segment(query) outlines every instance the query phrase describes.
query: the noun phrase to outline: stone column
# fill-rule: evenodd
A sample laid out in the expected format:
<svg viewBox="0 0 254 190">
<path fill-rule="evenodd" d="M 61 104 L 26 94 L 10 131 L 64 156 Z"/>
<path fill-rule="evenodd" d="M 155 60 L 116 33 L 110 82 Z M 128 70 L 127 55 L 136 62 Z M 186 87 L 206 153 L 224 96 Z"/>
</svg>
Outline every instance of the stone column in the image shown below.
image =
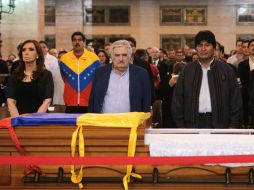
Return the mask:
<svg viewBox="0 0 254 190">
<path fill-rule="evenodd" d="M 149 47 L 150 46 L 158 46 L 159 48 L 159 31 L 158 33 L 159 27 L 158 23 L 159 24 L 158 19 L 159 15 L 158 10 L 159 8 L 157 1 L 153 0 L 140 0 L 140 15 L 139 17 L 140 19 L 139 23 L 140 21 L 139 29 L 140 27 L 139 33 L 140 31 L 140 47 L 145 48 Z"/>
<path fill-rule="evenodd" d="M 71 43 L 71 39 L 70 39 L 73 32 L 78 31 L 84 32 L 83 31 L 83 0 L 71 0 L 73 1 L 67 0 L 57 0 L 56 3 L 56 47 L 59 48 L 63 48 L 67 50 L 68 51 L 72 48 Z"/>
</svg>

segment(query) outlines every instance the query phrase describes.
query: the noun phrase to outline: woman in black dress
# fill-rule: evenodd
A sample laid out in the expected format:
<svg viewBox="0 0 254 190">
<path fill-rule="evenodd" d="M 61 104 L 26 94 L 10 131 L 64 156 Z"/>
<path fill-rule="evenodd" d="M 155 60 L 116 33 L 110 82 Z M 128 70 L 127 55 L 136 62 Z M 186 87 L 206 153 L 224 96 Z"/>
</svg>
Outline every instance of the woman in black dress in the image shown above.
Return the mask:
<svg viewBox="0 0 254 190">
<path fill-rule="evenodd" d="M 45 69 L 44 62 L 44 57 L 41 49 L 38 42 L 34 40 L 26 40 L 22 45 L 19 52 L 20 61 L 19 65 L 13 74 L 11 80 L 9 84 L 9 92 L 7 101 L 9 110 L 12 118 L 13 117 L 26 113 L 32 113 L 36 112 L 45 113 L 51 103 L 53 96 L 53 91 L 54 89 L 52 76 L 50 72 Z"/>
</svg>

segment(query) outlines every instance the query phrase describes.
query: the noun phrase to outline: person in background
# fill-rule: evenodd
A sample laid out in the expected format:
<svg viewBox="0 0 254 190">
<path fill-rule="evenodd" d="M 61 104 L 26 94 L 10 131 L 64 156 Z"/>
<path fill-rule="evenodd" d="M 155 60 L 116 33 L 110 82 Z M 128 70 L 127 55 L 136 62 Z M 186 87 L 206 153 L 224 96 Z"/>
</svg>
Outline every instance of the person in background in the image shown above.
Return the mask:
<svg viewBox="0 0 254 190">
<path fill-rule="evenodd" d="M 175 55 L 176 63 L 187 63 L 185 61 L 185 57 L 184 52 L 182 48 L 178 48 L 176 51 L 176 57 Z M 189 49 L 188 50 L 189 52 Z"/>
<path fill-rule="evenodd" d="M 110 51 L 111 43 L 105 43 L 104 45 L 104 49 L 108 56 L 110 57 Z"/>
<path fill-rule="evenodd" d="M 170 54 L 171 52 L 171 56 L 172 58 L 169 60 L 171 60 L 169 64 L 168 63 L 169 67 L 169 72 L 167 80 L 165 80 L 165 84 L 164 84 L 168 89 L 168 86 L 167 86 L 169 82 L 169 80 L 170 80 L 173 73 L 174 68 L 175 64 L 182 63 L 186 64 L 186 62 L 184 62 L 184 60 L 183 49 L 181 48 L 177 48 L 177 49 L 175 52 L 174 49 L 171 49 Z M 191 50 L 189 49 L 186 50 L 187 52 Z M 173 59 L 173 55 L 174 55 L 174 59 Z M 187 59 L 190 61 L 188 57 Z M 188 47 L 187 45 L 186 47 Z"/>
<path fill-rule="evenodd" d="M 166 51 L 162 49 L 159 49 L 160 51 L 159 57 L 160 61 L 167 61 L 168 60 L 168 56 Z"/>
<path fill-rule="evenodd" d="M 242 108 L 242 100 L 240 90 L 237 82 L 235 73 L 229 65 L 222 61 L 214 57 L 216 46 L 216 40 L 214 35 L 211 31 L 206 30 L 198 32 L 195 38 L 195 45 L 199 59 L 197 61 L 187 64 L 181 73 L 178 79 L 174 90 L 172 104 L 172 115 L 177 127 L 190 128 L 235 128 L 240 127 L 240 115 Z"/>
<path fill-rule="evenodd" d="M 17 57 L 12 61 L 13 63 L 12 62 L 11 74 L 12 74 L 18 66 L 19 62 L 20 64 L 20 59 L 21 58 Z M 18 54 L 20 50 L 21 45 L 22 47 L 22 42 L 18 44 L 17 49 Z"/>
<path fill-rule="evenodd" d="M 249 40 L 244 40 L 242 44 L 242 46 L 243 60 L 241 61 L 248 59 L 249 57 L 249 47 L 248 49 L 249 44 Z"/>
<path fill-rule="evenodd" d="M 231 50 L 229 55 L 230 57 L 236 54 L 238 52 L 235 50 Z"/>
<path fill-rule="evenodd" d="M 148 54 L 149 57 L 151 57 L 151 53 L 152 47 L 147 47 L 146 50 Z M 151 63 L 150 62 L 150 64 L 151 64 Z"/>
<path fill-rule="evenodd" d="M 58 61 L 60 61 L 62 56 L 68 52 L 64 50 L 62 50 L 58 52 Z"/>
<path fill-rule="evenodd" d="M 64 99 L 66 107 L 65 113 L 87 113 L 88 104 L 95 70 L 101 65 L 98 57 L 95 53 L 88 51 L 85 47 L 85 43 L 86 39 L 84 34 L 81 32 L 74 32 L 71 37 L 73 49 L 67 53 L 62 56 L 60 62 L 60 70 L 65 84 L 64 89 Z"/>
<path fill-rule="evenodd" d="M 9 54 L 7 61 L 12 61 L 13 62 L 16 58 L 17 57 L 13 54 Z"/>
<path fill-rule="evenodd" d="M 148 75 L 147 71 L 140 67 L 130 64 L 130 61 L 132 53 L 132 49 L 129 42 L 125 40 L 120 40 L 113 43 L 111 47 L 112 64 L 105 65 L 97 69 L 95 73 L 94 78 L 91 94 L 89 101 L 89 105 L 88 110 L 93 113 L 114 113 L 137 112 L 150 112 L 151 102 L 150 84 Z"/>
<path fill-rule="evenodd" d="M 251 122 L 249 122 L 250 127 L 253 129 L 254 129 L 254 39 L 253 39 L 249 41 L 249 46 L 248 44 L 249 50 L 249 57 L 248 61 L 250 69 L 250 75 L 249 73 L 250 79 L 249 84 L 248 88 L 249 86 L 249 114 L 251 118 Z M 247 65 L 246 66 L 247 68 Z"/>
<path fill-rule="evenodd" d="M 187 64 L 192 62 L 192 60 L 193 62 L 192 57 L 195 52 L 195 50 L 190 48 L 191 49 L 186 50 L 185 59 L 184 60 Z"/>
<path fill-rule="evenodd" d="M 236 53 L 227 59 L 227 62 L 233 65 L 237 68 L 238 68 L 239 63 L 243 61 L 245 58 L 244 59 L 243 48 L 248 46 L 247 45 L 246 43 L 248 43 L 244 40 L 238 39 L 236 42 Z"/>
<path fill-rule="evenodd" d="M 160 58 L 159 60 L 160 56 L 159 58 L 160 52 L 160 51 L 158 47 L 152 47 L 151 50 L 150 55 L 152 59 L 152 64 L 156 66 L 156 67 L 160 67 L 159 66 Z"/>
<path fill-rule="evenodd" d="M 93 46 L 93 42 L 91 42 L 87 44 L 86 49 L 87 50 L 93 53 L 95 53 L 95 50 Z"/>
<path fill-rule="evenodd" d="M 171 61 L 175 62 L 175 58 L 176 54 L 175 50 L 172 48 L 168 49 L 168 53 L 167 51 L 168 55 L 168 60 Z"/>
<path fill-rule="evenodd" d="M 52 50 L 51 48 L 48 52 L 48 53 L 56 58 L 58 57 L 58 50 L 54 48 Z"/>
<path fill-rule="evenodd" d="M 172 104 L 172 99 L 175 86 L 177 82 L 178 78 L 180 74 L 184 68 L 186 64 L 182 63 L 183 62 L 179 62 L 174 65 L 172 74 L 171 75 L 169 78 L 166 95 L 167 97 L 167 99 L 165 98 L 164 102 L 166 106 L 164 109 L 166 110 L 163 114 L 163 127 L 166 128 L 175 128 L 176 126 L 173 119 L 171 110 Z"/>
<path fill-rule="evenodd" d="M 148 54 L 145 49 L 137 49 L 134 55 L 134 57 L 133 64 L 140 67 L 144 68 L 148 73 L 150 82 L 151 92 L 151 103 L 153 104 L 154 100 L 155 102 L 155 97 L 154 82 L 154 78 L 152 70 L 148 61 Z"/>
<path fill-rule="evenodd" d="M 198 56 L 196 52 L 195 52 L 192 57 L 192 60 L 193 62 L 198 60 Z"/>
<path fill-rule="evenodd" d="M 56 110 L 54 111 L 58 112 L 62 112 L 64 111 L 60 108 L 64 105 L 63 94 L 64 88 L 64 84 L 62 79 L 59 66 L 58 61 L 53 55 L 49 54 L 49 51 L 47 43 L 44 41 L 40 41 L 39 43 L 43 53 L 44 57 L 44 64 L 47 70 L 48 70 L 52 73 L 54 85 L 54 94 L 52 104 Z"/>
<path fill-rule="evenodd" d="M 53 80 L 51 73 L 45 68 L 44 63 L 44 56 L 42 51 L 38 42 L 34 40 L 28 40 L 21 44 L 19 55 L 20 61 L 19 65 L 13 74 L 11 80 L 9 84 L 9 90 L 7 102 L 11 117 L 14 117 L 26 113 L 35 113 L 33 112 L 43 113 L 47 112 L 47 110 L 51 103 L 53 96 L 54 87 Z"/>
<path fill-rule="evenodd" d="M 104 64 L 109 64 L 110 60 L 109 56 L 108 55 L 103 49 L 99 49 L 97 52 L 97 56 L 98 56 L 101 63 L 101 64 L 106 65 Z"/>
<path fill-rule="evenodd" d="M 251 75 L 253 75 L 253 73 L 251 74 L 252 71 L 254 71 L 254 39 L 253 39 L 251 40 L 250 40 L 247 47 L 248 47 L 248 51 L 246 50 L 242 51 L 246 53 L 242 53 L 248 55 L 248 59 L 246 59 L 243 61 L 239 63 L 238 70 L 238 76 L 240 77 L 241 87 L 242 96 L 243 102 L 243 122 L 244 128 L 249 128 L 250 124 L 249 115 L 249 98 L 253 98 L 249 96 L 250 89 L 250 85 L 252 85 L 251 82 L 254 82 L 252 79 L 250 82 Z"/>
<path fill-rule="evenodd" d="M 166 63 L 167 64 L 169 68 L 169 72 L 172 73 L 173 71 L 173 67 L 176 62 L 176 58 L 175 60 L 176 56 L 176 53 L 174 49 L 173 48 L 169 48 L 171 49 L 168 49 L 167 55 L 168 53 L 168 59 Z"/>
<path fill-rule="evenodd" d="M 132 49 L 131 62 L 133 64 L 135 52 L 136 52 L 136 39 L 133 37 L 129 37 L 125 39 L 129 42 Z"/>
<path fill-rule="evenodd" d="M 214 56 L 218 59 L 219 59 L 224 62 L 228 64 L 234 71 L 237 77 L 238 73 L 236 66 L 232 64 L 228 63 L 227 62 L 225 58 L 224 57 L 225 53 L 224 55 L 224 46 L 222 45 L 218 42 L 216 42 L 216 48 Z"/>
</svg>

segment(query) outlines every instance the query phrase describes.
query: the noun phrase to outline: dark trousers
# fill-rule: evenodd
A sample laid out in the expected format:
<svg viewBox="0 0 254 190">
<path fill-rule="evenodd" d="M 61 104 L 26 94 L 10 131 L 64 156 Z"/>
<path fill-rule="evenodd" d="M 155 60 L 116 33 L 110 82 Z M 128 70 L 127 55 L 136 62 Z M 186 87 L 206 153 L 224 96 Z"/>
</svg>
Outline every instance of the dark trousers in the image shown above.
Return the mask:
<svg viewBox="0 0 254 190">
<path fill-rule="evenodd" d="M 87 113 L 88 107 L 86 106 L 66 106 L 65 114 L 66 113 Z"/>
<path fill-rule="evenodd" d="M 212 121 L 212 114 L 210 113 L 202 113 L 200 114 L 199 115 L 199 121 L 198 128 L 210 129 L 214 128 Z"/>
<path fill-rule="evenodd" d="M 163 128 L 176 128 L 176 126 L 173 120 L 171 110 L 171 103 L 169 101 L 163 100 L 162 103 L 162 112 Z"/>
</svg>

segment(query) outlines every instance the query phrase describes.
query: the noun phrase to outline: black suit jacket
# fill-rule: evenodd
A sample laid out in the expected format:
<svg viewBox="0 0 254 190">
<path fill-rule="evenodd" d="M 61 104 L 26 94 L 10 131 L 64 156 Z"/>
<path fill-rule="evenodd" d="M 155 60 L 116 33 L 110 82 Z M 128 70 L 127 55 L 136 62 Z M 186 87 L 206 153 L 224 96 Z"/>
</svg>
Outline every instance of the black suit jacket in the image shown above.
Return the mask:
<svg viewBox="0 0 254 190">
<path fill-rule="evenodd" d="M 238 75 L 240 78 L 242 88 L 241 89 L 243 101 L 243 106 L 244 110 L 248 110 L 249 98 L 249 92 L 250 76 L 250 72 L 249 59 L 247 59 L 239 63 L 238 70 Z"/>
<path fill-rule="evenodd" d="M 7 63 L 3 60 L 0 59 L 0 74 L 8 74 L 8 70 Z"/>
<path fill-rule="evenodd" d="M 6 62 L 2 60 L 0 60 L 0 74 L 8 74 L 8 68 Z M 6 96 L 4 90 L 0 88 L 0 107 L 1 105 L 1 104 L 6 102 Z M 2 85 L 6 85 L 7 84 L 4 84 L 6 81 L 7 83 L 6 79 L 3 83 L 3 84 L 0 82 L 0 83 L 2 88 Z M 6 78 L 7 80 L 7 77 Z"/>
<path fill-rule="evenodd" d="M 254 127 L 254 70 L 253 70 L 251 71 L 250 72 L 249 90 L 249 105 L 248 103 L 249 112 L 251 116 L 251 126 L 252 130 Z"/>
<path fill-rule="evenodd" d="M 150 82 L 151 92 L 151 103 L 152 105 L 155 100 L 155 95 L 154 82 L 154 78 L 149 62 L 146 61 L 141 59 L 135 58 L 134 57 L 133 64 L 134 65 L 144 68 L 148 73 L 149 78 Z"/>
<path fill-rule="evenodd" d="M 241 81 L 242 87 L 248 89 L 250 78 L 250 72 L 249 59 L 247 59 L 239 63 L 238 70 L 238 76 L 239 76 Z"/>
</svg>

